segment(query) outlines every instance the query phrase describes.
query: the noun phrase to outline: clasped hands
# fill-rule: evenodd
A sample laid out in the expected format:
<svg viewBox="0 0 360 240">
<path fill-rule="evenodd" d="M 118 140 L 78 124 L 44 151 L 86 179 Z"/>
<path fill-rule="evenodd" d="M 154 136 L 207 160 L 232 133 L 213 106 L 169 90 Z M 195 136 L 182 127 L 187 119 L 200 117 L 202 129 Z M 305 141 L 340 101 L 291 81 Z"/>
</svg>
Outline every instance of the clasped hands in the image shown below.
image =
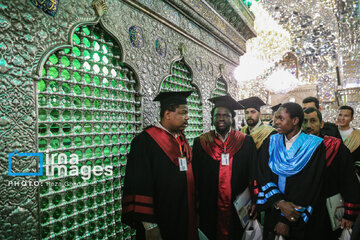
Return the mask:
<svg viewBox="0 0 360 240">
<path fill-rule="evenodd" d="M 300 212 L 296 209 L 300 209 L 303 208 L 294 204 L 294 203 L 282 200 L 275 205 L 290 222 L 296 222 L 299 218 L 301 216 L 301 212 Z"/>
<path fill-rule="evenodd" d="M 281 200 L 276 204 L 276 208 L 280 210 L 285 217 L 286 218 L 291 222 L 295 222 L 300 218 L 301 214 L 300 212 L 295 209 L 301 209 L 301 207 L 294 204 L 294 203 Z M 277 235 L 288 236 L 289 236 L 289 227 L 287 224 L 280 222 L 278 222 L 275 227 L 274 231 Z"/>
</svg>

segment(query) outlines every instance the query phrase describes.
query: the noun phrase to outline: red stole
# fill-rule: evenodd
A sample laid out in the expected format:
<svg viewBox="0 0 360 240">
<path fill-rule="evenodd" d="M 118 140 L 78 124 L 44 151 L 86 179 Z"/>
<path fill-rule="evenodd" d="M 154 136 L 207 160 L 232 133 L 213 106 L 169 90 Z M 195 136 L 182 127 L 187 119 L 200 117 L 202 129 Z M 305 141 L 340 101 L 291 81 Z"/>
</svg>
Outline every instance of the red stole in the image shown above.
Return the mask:
<svg viewBox="0 0 360 240">
<path fill-rule="evenodd" d="M 196 221 L 195 206 L 195 201 L 194 197 L 195 193 L 194 186 L 194 180 L 191 161 L 192 157 L 192 153 L 191 148 L 188 142 L 183 134 L 180 134 L 180 138 L 183 151 L 186 155 L 187 165 L 188 170 L 186 172 L 187 183 L 188 205 L 188 239 L 193 240 L 198 239 L 198 234 Z M 178 158 L 181 156 L 180 151 L 179 144 L 175 138 L 170 134 L 164 130 L 160 128 L 154 126 L 145 130 L 155 141 L 165 153 L 170 160 L 177 166 L 179 166 Z"/>
<path fill-rule="evenodd" d="M 211 131 L 200 136 L 200 142 L 205 152 L 214 160 L 219 162 L 219 173 L 218 196 L 218 216 L 217 239 L 227 239 L 229 234 L 229 230 L 231 211 L 230 213 L 231 205 L 231 184 L 232 170 L 233 156 L 239 151 L 243 144 L 246 135 L 238 131 L 231 130 L 228 139 L 226 147 L 226 152 L 229 153 L 229 165 L 224 167 L 221 163 L 221 154 L 224 153 L 224 143 L 219 139 L 215 135 L 213 131 Z"/>
<path fill-rule="evenodd" d="M 337 138 L 330 136 L 324 136 L 324 141 L 323 141 L 326 148 L 326 165 L 327 167 L 330 166 L 333 160 L 338 152 L 341 142 L 341 140 Z"/>
</svg>

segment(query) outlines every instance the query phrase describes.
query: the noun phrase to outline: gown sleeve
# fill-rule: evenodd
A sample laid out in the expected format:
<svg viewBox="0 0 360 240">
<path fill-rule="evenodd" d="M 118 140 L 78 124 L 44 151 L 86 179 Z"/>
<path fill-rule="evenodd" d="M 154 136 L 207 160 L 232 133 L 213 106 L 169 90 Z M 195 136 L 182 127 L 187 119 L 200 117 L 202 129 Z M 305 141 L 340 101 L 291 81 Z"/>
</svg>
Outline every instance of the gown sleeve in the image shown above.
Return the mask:
<svg viewBox="0 0 360 240">
<path fill-rule="evenodd" d="M 122 221 L 128 225 L 134 227 L 138 225 L 140 221 L 155 222 L 154 211 L 154 184 L 152 175 L 151 150 L 149 146 L 150 142 L 150 137 L 146 136 L 148 134 L 144 132 L 134 138 L 131 144 L 131 149 L 127 159 L 127 162 L 122 203 Z"/>
<path fill-rule="evenodd" d="M 256 204 L 257 196 L 259 192 L 259 183 L 257 179 L 257 170 L 258 152 L 255 143 L 252 138 L 253 137 L 247 136 L 246 139 L 249 143 L 247 152 L 248 156 L 248 160 L 247 165 L 248 163 L 247 169 L 249 169 L 249 188 L 253 204 Z"/>
<path fill-rule="evenodd" d="M 338 153 L 340 157 L 337 159 L 339 160 L 335 166 L 338 171 L 337 177 L 339 182 L 340 182 L 341 194 L 344 199 L 344 218 L 352 221 L 356 221 L 355 220 L 358 214 L 360 214 L 360 184 L 356 177 L 355 170 L 352 157 L 350 152 L 345 145 L 341 143 Z"/>
<path fill-rule="evenodd" d="M 269 134 L 269 135 L 264 141 L 260 148 L 257 151 L 256 149 L 256 154 L 253 154 L 253 161 L 251 167 L 251 174 L 250 176 L 251 180 L 249 186 L 251 191 L 252 197 L 253 202 L 256 203 L 258 195 L 261 189 L 260 183 L 258 177 L 259 158 L 263 159 L 266 157 L 264 156 L 260 157 L 260 154 L 264 155 L 264 152 L 263 148 L 268 148 L 269 145 L 267 143 L 272 135 L 277 133 L 276 129 Z"/>
<path fill-rule="evenodd" d="M 358 179 L 360 183 L 360 147 L 358 147 L 355 151 L 351 153 L 354 163 L 357 175 L 359 176 L 359 179 Z"/>
<path fill-rule="evenodd" d="M 198 173 L 200 165 L 201 151 L 202 146 L 201 148 L 200 138 L 198 137 L 194 139 L 194 143 L 192 149 L 192 164 L 194 177 L 195 183 L 195 187 L 197 182 L 197 179 L 199 174 Z"/>
<path fill-rule="evenodd" d="M 255 169 L 256 167 L 256 179 L 258 182 L 258 187 L 259 193 L 258 193 L 256 202 L 258 210 L 262 211 L 266 209 L 270 208 L 277 202 L 284 199 L 284 198 L 279 189 L 273 178 L 273 174 L 268 164 L 269 158 L 269 150 L 268 152 L 270 142 L 270 138 L 267 138 L 260 150 L 258 154 Z"/>
<path fill-rule="evenodd" d="M 201 165 L 201 151 L 202 147 L 200 142 L 200 138 L 198 137 L 194 139 L 194 143 L 192 149 L 192 162 L 191 160 L 193 172 L 195 185 L 195 205 L 198 212 L 199 204 L 199 189 L 198 191 L 199 185 L 199 173 Z"/>
</svg>

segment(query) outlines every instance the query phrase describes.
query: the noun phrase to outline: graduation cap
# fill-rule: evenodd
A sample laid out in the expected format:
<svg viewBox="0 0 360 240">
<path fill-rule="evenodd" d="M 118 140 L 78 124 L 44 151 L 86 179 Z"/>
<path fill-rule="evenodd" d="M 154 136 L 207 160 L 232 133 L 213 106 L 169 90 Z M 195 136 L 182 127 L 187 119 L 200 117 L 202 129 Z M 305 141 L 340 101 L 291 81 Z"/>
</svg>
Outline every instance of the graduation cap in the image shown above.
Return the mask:
<svg viewBox="0 0 360 240">
<path fill-rule="evenodd" d="M 186 98 L 191 95 L 192 91 L 179 91 L 175 92 L 161 92 L 155 97 L 153 101 L 159 101 L 162 106 L 169 105 L 178 105 L 187 104 Z"/>
<path fill-rule="evenodd" d="M 256 110 L 260 112 L 260 107 L 264 105 L 267 105 L 258 97 L 249 97 L 251 98 L 244 99 L 239 101 L 239 103 L 243 105 L 245 109 L 251 108 L 255 108 Z"/>
<path fill-rule="evenodd" d="M 233 110 L 244 109 L 244 106 L 242 105 L 234 99 L 229 95 L 224 95 L 226 96 L 221 96 L 208 99 L 211 102 L 215 104 L 215 107 L 222 107 L 226 108 L 230 110 Z"/>
<path fill-rule="evenodd" d="M 275 105 L 271 107 L 272 111 L 275 112 L 277 111 L 282 104 L 281 103 L 276 105 Z"/>
</svg>

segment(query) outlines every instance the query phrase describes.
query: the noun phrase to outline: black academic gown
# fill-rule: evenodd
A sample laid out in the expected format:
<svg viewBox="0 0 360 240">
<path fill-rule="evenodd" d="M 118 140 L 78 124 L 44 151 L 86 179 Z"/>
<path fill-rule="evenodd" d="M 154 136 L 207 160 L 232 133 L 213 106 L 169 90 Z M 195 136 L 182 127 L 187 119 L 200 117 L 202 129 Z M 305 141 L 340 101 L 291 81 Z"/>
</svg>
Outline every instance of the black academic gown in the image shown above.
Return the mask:
<svg viewBox="0 0 360 240">
<path fill-rule="evenodd" d="M 325 122 L 323 128 L 321 130 L 321 135 L 324 136 L 332 136 L 341 139 L 341 137 L 340 133 L 338 129 L 338 126 L 333 123 L 327 122 Z"/>
<path fill-rule="evenodd" d="M 131 144 L 131 150 L 128 156 L 123 195 L 123 203 L 122 222 L 136 229 L 137 233 L 136 240 L 145 239 L 143 227 L 141 221 L 156 223 L 158 224 L 163 240 L 184 240 L 188 239 L 188 209 L 187 186 L 187 178 L 184 171 L 179 171 L 179 167 L 174 164 L 156 142 L 147 132 L 143 131 L 137 136 L 133 140 Z M 133 203 L 125 200 L 135 197 Z M 132 207 L 136 208 L 132 212 L 128 209 Z"/>
<path fill-rule="evenodd" d="M 319 203 L 324 180 L 323 175 L 325 167 L 325 147 L 322 142 L 317 148 L 306 165 L 301 171 L 294 175 L 286 178 L 285 193 L 272 195 L 267 201 L 266 204 L 257 205 L 258 210 L 265 210 L 264 233 L 264 239 L 275 239 L 274 229 L 277 222 L 282 222 L 286 224 L 290 227 L 290 237 L 286 240 L 308 240 L 312 239 L 317 240 L 322 238 L 318 234 L 318 223 L 313 219 L 311 214 L 308 215 L 309 219 L 306 224 L 300 216 L 297 222 L 291 222 L 281 215 L 281 211 L 274 208 L 274 204 L 281 200 L 292 202 L 297 205 L 303 207 L 313 206 L 313 214 L 318 210 L 314 206 L 318 206 Z M 263 145 L 258 155 L 257 167 L 258 173 L 257 178 L 261 187 L 271 182 L 278 184 L 278 175 L 272 172 L 268 164 L 269 158 L 269 148 L 270 138 Z M 276 188 L 271 187 L 266 191 L 268 192 Z"/>
<path fill-rule="evenodd" d="M 352 158 L 354 162 L 355 165 L 355 163 L 359 164 L 360 162 L 360 145 L 356 150 L 351 153 Z M 360 167 L 358 164 L 356 167 L 357 174 L 360 176 Z"/>
<path fill-rule="evenodd" d="M 276 129 L 276 126 L 272 126 L 272 124 L 269 125 L 275 128 L 266 138 L 263 142 L 265 142 L 269 139 L 271 135 L 278 133 Z M 246 134 L 250 136 L 250 129 L 248 128 L 247 127 Z M 260 148 L 258 149 L 258 153 L 259 152 L 263 145 L 263 143 Z M 263 122 L 262 124 L 264 124 Z"/>
<path fill-rule="evenodd" d="M 327 159 L 327 166 L 325 172 L 325 176 L 324 193 L 321 195 L 325 197 L 322 201 L 323 213 L 319 215 L 319 221 L 324 223 L 322 233 L 323 231 L 323 239 L 332 240 L 336 240 L 340 237 L 342 229 L 333 232 L 331 228 L 330 220 L 329 215 L 327 211 L 325 199 L 340 193 L 344 200 L 346 206 L 347 203 L 358 205 L 358 209 L 346 208 L 344 209 L 349 211 L 345 211 L 344 218 L 348 220 L 355 221 L 357 215 L 353 213 L 360 210 L 360 185 L 356 177 L 352 158 L 350 152 L 345 145 L 341 142 L 336 155 L 332 160 Z"/>
<path fill-rule="evenodd" d="M 255 165 L 257 164 L 255 164 L 250 175 L 250 177 L 251 179 L 249 188 L 251 192 L 255 199 L 259 191 L 259 186 L 257 178 L 256 180 L 257 172 Z M 278 130 L 273 130 L 265 139 L 260 147 L 260 148 L 257 149 L 257 153 L 261 152 L 265 142 L 269 141 L 271 135 L 279 133 L 276 131 Z M 262 213 L 259 213 L 257 217 L 258 222 L 262 222 Z M 247 128 L 246 133 L 247 135 L 251 136 L 250 134 L 250 130 L 251 129 Z M 264 124 L 263 122 L 262 124 Z"/>
<path fill-rule="evenodd" d="M 199 137 L 194 140 L 193 151 L 193 161 L 192 161 L 197 192 L 199 221 L 199 227 L 208 238 L 210 240 L 216 239 L 217 227 L 218 224 L 217 211 L 218 188 L 219 184 L 219 165 L 222 163 L 213 159 L 205 152 L 201 145 Z M 236 196 L 244 191 L 249 185 L 252 165 L 256 160 L 256 149 L 255 144 L 250 136 L 246 136 L 241 148 L 234 156 L 232 168 L 231 185 L 231 203 L 234 201 Z M 231 219 L 230 217 L 229 239 L 241 239 L 244 229 L 243 229 L 233 204 L 231 204 Z"/>
</svg>

